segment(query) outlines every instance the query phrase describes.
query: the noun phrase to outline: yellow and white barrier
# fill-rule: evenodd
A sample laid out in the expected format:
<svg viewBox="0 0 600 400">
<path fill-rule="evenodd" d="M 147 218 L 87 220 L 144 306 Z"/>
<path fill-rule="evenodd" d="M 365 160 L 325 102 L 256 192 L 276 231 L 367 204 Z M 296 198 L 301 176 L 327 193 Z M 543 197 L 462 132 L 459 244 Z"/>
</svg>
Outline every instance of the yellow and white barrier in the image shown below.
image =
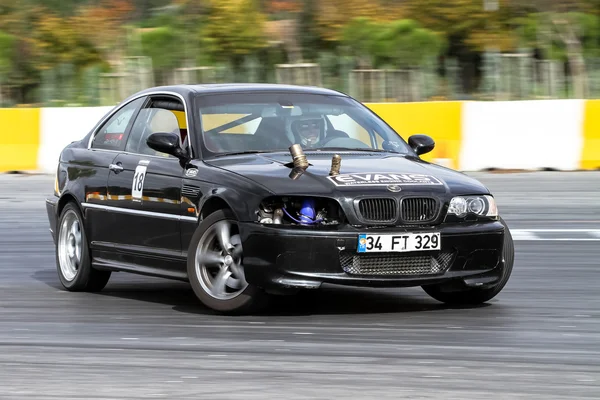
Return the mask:
<svg viewBox="0 0 600 400">
<path fill-rule="evenodd" d="M 417 134 L 425 134 L 430 136 L 435 140 L 436 144 L 433 151 L 421 157 L 425 160 L 437 163 L 453 169 L 458 169 L 461 161 L 460 157 L 462 138 L 462 131 L 461 126 L 463 106 L 461 102 L 421 102 L 417 103 L 387 103 L 365 104 L 383 119 L 401 136 L 407 141 L 410 135 Z"/>
<path fill-rule="evenodd" d="M 431 135 L 437 143 L 434 151 L 423 156 L 424 159 L 462 171 L 475 171 L 489 169 L 512 169 L 529 170 L 546 169 L 567 170 L 600 169 L 600 100 L 541 100 L 535 101 L 477 102 L 437 102 L 366 104 L 406 139 L 412 134 L 421 133 Z"/>
<path fill-rule="evenodd" d="M 511 169 L 534 169 L 547 168 L 561 170 L 575 170 L 580 168 L 584 142 L 583 138 L 584 100 L 568 100 L 546 101 L 476 102 L 463 104 L 462 139 L 460 161 L 460 169 L 473 171 L 490 168 Z"/>
<path fill-rule="evenodd" d="M 408 103 L 370 103 L 366 105 L 379 115 L 405 139 L 412 134 L 420 133 L 432 136 L 436 142 L 436 147 L 431 153 L 424 155 L 423 159 L 463 171 L 473 171 L 491 168 L 500 169 L 542 169 L 549 168 L 561 170 L 600 169 L 600 100 L 541 100 L 536 101 L 486 102 L 461 102 L 457 101 Z M 109 111 L 111 107 L 79 107 L 71 108 L 13 109 L 0 109 L 0 172 L 23 171 L 54 173 L 60 152 L 66 145 L 85 136 L 98 120 Z"/>
<path fill-rule="evenodd" d="M 37 169 L 42 172 L 55 173 L 58 160 L 60 153 L 65 146 L 74 141 L 79 140 L 87 134 L 103 116 L 107 114 L 113 107 L 77 107 L 75 108 L 45 108 L 41 109 L 40 127 L 40 144 L 37 157 Z"/>
<path fill-rule="evenodd" d="M 38 166 L 37 162 L 40 136 L 40 109 L 0 109 L 0 172 L 15 170 L 20 171 L 37 170 Z"/>
</svg>

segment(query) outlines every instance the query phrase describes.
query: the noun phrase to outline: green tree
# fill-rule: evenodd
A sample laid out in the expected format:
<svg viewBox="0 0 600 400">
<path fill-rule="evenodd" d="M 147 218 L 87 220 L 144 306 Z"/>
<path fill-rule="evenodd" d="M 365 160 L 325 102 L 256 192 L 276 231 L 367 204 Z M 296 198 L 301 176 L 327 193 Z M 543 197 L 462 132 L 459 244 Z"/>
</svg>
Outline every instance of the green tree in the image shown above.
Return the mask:
<svg viewBox="0 0 600 400">
<path fill-rule="evenodd" d="M 15 53 L 15 45 L 16 41 L 14 37 L 0 31 L 0 106 L 2 106 L 4 102 L 3 90 L 2 85 L 6 84 L 9 78 L 9 75 L 13 69 L 13 61 Z"/>
<path fill-rule="evenodd" d="M 316 21 L 319 33 L 324 40 L 337 42 L 342 39 L 344 27 L 352 20 L 359 17 L 366 18 L 377 21 L 391 21 L 400 18 L 402 14 L 402 8 L 398 6 L 382 6 L 382 0 L 374 0 L 370 1 L 360 0 L 320 0 L 315 6 L 317 16 Z"/>
<path fill-rule="evenodd" d="M 352 19 L 350 23 L 343 28 L 343 41 L 359 61 L 359 68 L 380 67 L 387 64 L 391 64 L 397 67 L 410 67 L 419 66 L 429 59 L 438 55 L 444 47 L 444 41 L 441 36 L 428 29 L 422 27 L 415 21 L 406 19 L 393 21 L 385 23 L 381 23 L 368 18 L 361 17 Z"/>
<path fill-rule="evenodd" d="M 10 35 L 0 31 L 0 84 L 4 84 L 8 78 L 8 74 L 12 71 L 14 62 L 16 38 L 12 35 Z"/>
<path fill-rule="evenodd" d="M 546 11 L 544 12 L 534 13 L 515 19 L 514 24 L 519 26 L 520 37 L 524 45 L 542 50 L 543 58 L 559 60 L 568 63 L 573 81 L 575 96 L 583 99 L 587 94 L 587 73 L 584 58 L 589 57 L 598 57 L 600 53 L 600 19 L 597 15 L 578 12 L 560 12 Z"/>
<path fill-rule="evenodd" d="M 38 69 L 42 70 L 51 68 L 59 64 L 66 63 L 73 64 L 78 68 L 86 66 L 100 61 L 99 54 L 92 44 L 83 36 L 78 32 L 76 23 L 71 18 L 62 18 L 54 14 L 48 13 L 37 22 L 30 38 L 32 46 L 35 63 Z"/>
<path fill-rule="evenodd" d="M 319 33 L 316 21 L 317 0 L 303 0 L 300 14 L 298 17 L 298 22 L 299 32 L 302 32 L 299 38 L 304 58 L 310 60 L 315 60 L 317 57 L 319 49 L 323 47 L 323 42 Z"/>
<path fill-rule="evenodd" d="M 399 67 L 409 67 L 421 66 L 429 59 L 438 55 L 444 47 L 444 42 L 443 38 L 432 31 L 428 29 L 421 27 L 416 21 L 405 19 L 391 22 L 385 25 L 380 33 L 376 42 L 375 55 L 385 62 L 388 61 Z"/>
<path fill-rule="evenodd" d="M 163 27 L 149 28 L 144 29 L 141 33 L 142 54 L 151 58 L 154 71 L 158 82 L 164 82 L 167 78 L 166 74 L 168 70 L 177 66 L 180 59 L 181 48 L 180 35 L 179 36 L 173 27 L 164 26 Z"/>
<path fill-rule="evenodd" d="M 520 3 L 508 0 L 498 0 L 498 9 L 494 11 L 485 11 L 483 0 L 406 0 L 406 12 L 408 17 L 417 21 L 427 28 L 444 35 L 450 46 L 456 48 L 464 47 L 469 51 L 483 51 L 489 46 L 493 46 L 501 51 L 514 50 L 517 38 L 513 31 L 513 27 L 506 22 L 511 18 L 519 14 L 521 7 Z"/>
<path fill-rule="evenodd" d="M 264 32 L 266 17 L 257 7 L 254 0 L 231 0 L 227 1 L 215 0 L 208 0 L 209 9 L 208 17 L 202 31 L 203 39 L 211 53 L 218 62 L 229 62 L 236 68 L 240 67 L 245 56 L 253 54 L 266 47 L 267 41 Z"/>
<path fill-rule="evenodd" d="M 359 68 L 364 69 L 373 68 L 375 62 L 374 58 L 377 54 L 378 41 L 383 33 L 383 26 L 370 18 L 364 17 L 355 17 L 342 30 L 342 42 L 347 48 L 352 56 L 357 59 Z"/>
</svg>

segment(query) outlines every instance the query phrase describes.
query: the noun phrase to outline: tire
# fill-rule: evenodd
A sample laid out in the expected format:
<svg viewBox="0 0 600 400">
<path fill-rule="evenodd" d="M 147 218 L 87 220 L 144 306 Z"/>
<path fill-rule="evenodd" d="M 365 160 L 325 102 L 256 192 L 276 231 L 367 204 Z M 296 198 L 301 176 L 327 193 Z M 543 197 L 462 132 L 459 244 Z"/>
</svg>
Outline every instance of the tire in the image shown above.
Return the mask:
<svg viewBox="0 0 600 400">
<path fill-rule="evenodd" d="M 441 302 L 456 305 L 475 305 L 485 303 L 492 299 L 500 293 L 507 283 L 511 275 L 514 262 L 514 242 L 508 226 L 501 217 L 500 222 L 505 226 L 505 237 L 503 245 L 503 258 L 505 263 L 501 272 L 501 276 L 499 281 L 491 286 L 464 289 L 457 291 L 444 291 L 444 284 L 422 286 L 424 291 L 433 298 Z"/>
<path fill-rule="evenodd" d="M 111 271 L 103 271 L 95 269 L 91 266 L 91 260 L 88 243 L 82 216 L 78 207 L 72 202 L 68 202 L 60 214 L 57 226 L 57 237 L 55 249 L 56 253 L 56 261 L 58 277 L 62 285 L 66 290 L 75 292 L 80 291 L 96 292 L 101 290 L 105 287 L 109 280 L 111 275 Z"/>
<path fill-rule="evenodd" d="M 267 295 L 263 290 L 247 283 L 243 271 L 243 251 L 239 235 L 238 224 L 232 212 L 228 210 L 217 210 L 201 222 L 192 237 L 188 251 L 187 268 L 188 277 L 195 294 L 202 303 L 209 308 L 220 313 L 231 314 L 247 313 L 259 310 L 266 305 Z M 223 248 L 222 243 L 226 244 L 227 249 Z M 224 239 L 220 240 L 221 234 Z"/>
</svg>

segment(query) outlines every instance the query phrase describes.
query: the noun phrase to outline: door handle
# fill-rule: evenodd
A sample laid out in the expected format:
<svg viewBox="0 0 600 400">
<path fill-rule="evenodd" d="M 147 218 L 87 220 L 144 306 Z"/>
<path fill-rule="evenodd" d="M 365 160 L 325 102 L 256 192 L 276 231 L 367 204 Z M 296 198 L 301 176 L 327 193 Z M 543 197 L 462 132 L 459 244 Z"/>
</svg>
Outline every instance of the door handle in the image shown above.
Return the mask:
<svg viewBox="0 0 600 400">
<path fill-rule="evenodd" d="M 123 171 L 123 167 L 121 165 L 117 164 L 110 164 L 109 167 L 109 169 L 117 174 Z"/>
</svg>

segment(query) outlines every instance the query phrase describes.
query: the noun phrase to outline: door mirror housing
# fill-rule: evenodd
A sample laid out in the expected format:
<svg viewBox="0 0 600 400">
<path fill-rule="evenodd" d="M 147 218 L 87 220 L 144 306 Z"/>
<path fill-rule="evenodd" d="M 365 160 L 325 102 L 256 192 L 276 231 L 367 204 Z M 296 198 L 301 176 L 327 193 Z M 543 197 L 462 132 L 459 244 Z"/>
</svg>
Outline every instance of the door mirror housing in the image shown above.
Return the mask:
<svg viewBox="0 0 600 400">
<path fill-rule="evenodd" d="M 173 133 L 162 132 L 158 132 L 150 135 L 147 140 L 147 145 L 152 149 L 156 151 L 172 155 L 178 158 L 187 160 L 188 156 L 179 144 L 179 136 Z"/>
<path fill-rule="evenodd" d="M 433 139 L 429 136 L 421 134 L 416 134 L 409 137 L 408 143 L 411 148 L 415 151 L 417 155 L 425 154 L 430 152 L 435 148 L 435 143 Z"/>
</svg>

